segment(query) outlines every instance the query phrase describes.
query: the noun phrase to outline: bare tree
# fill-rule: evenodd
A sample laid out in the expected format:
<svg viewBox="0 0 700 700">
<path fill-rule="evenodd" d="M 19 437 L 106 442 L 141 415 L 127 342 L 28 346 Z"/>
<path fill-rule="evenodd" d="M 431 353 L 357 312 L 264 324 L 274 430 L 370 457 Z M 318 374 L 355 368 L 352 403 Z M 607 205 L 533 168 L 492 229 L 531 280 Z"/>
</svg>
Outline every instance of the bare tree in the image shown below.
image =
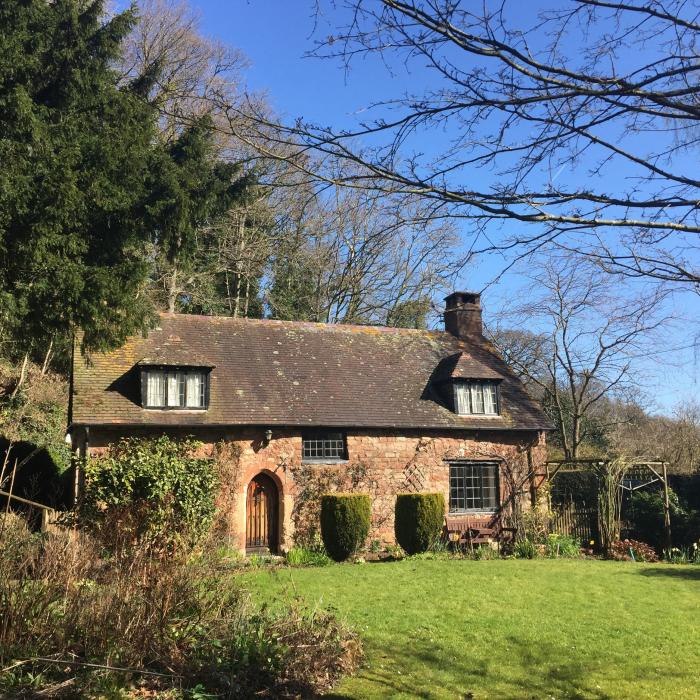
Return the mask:
<svg viewBox="0 0 700 700">
<path fill-rule="evenodd" d="M 651 415 L 637 406 L 623 406 L 618 408 L 622 414 L 611 434 L 611 441 L 617 452 L 628 456 L 660 459 L 667 462 L 674 472 L 692 473 L 700 469 L 700 406 L 693 402 L 685 402 L 676 406 L 671 416 Z"/>
<path fill-rule="evenodd" d="M 429 301 L 436 292 L 443 291 L 458 271 L 455 232 L 447 221 L 416 223 L 421 217 L 418 201 L 411 207 L 404 201 L 359 191 L 346 191 L 336 188 L 319 194 L 302 187 L 296 192 L 296 206 L 290 207 L 291 193 L 285 192 L 286 215 L 280 219 L 280 244 L 274 268 L 277 278 L 268 295 L 271 306 L 278 315 L 288 317 L 299 310 L 300 305 L 307 309 L 305 316 L 312 320 L 337 323 L 391 323 L 406 318 L 407 303 L 419 315 L 422 307 L 424 317 L 430 310 Z M 300 277 L 290 289 L 289 268 Z M 289 300 L 291 309 L 284 309 Z"/>
<path fill-rule="evenodd" d="M 148 98 L 159 110 L 162 116 L 162 133 L 169 139 L 184 125 L 191 124 L 193 119 L 205 114 L 216 115 L 215 102 L 209 98 L 216 94 L 219 99 L 225 98 L 228 103 L 235 104 L 242 93 L 242 73 L 248 66 L 247 60 L 241 52 L 201 33 L 199 16 L 185 0 L 145 0 L 139 3 L 138 20 L 126 43 L 119 68 L 126 81 L 143 82 Z"/>
<path fill-rule="evenodd" d="M 153 265 L 152 297 L 157 308 L 172 310 L 176 307 L 191 313 L 229 315 L 234 317 L 260 316 L 262 312 L 261 287 L 263 277 L 267 269 L 271 252 L 271 237 L 274 226 L 274 214 L 268 201 L 269 193 L 266 188 L 259 188 L 258 195 L 227 212 L 221 217 L 198 231 L 193 261 L 184 270 L 167 262 L 154 246 L 152 255 Z"/>
<path fill-rule="evenodd" d="M 516 0 L 476 3 L 457 0 L 347 0 L 336 4 L 348 23 L 318 44 L 312 55 L 339 60 L 350 70 L 355 59 L 374 57 L 393 71 L 412 71 L 411 91 L 373 105 L 372 117 L 345 131 L 301 121 L 283 125 L 251 104 L 244 110 L 259 126 L 257 146 L 267 157 L 292 158 L 311 149 L 349 165 L 343 172 L 314 174 L 347 187 L 419 196 L 433 207 L 433 216 L 463 219 L 473 225 L 472 253 L 488 250 L 532 251 L 549 242 L 587 256 L 607 271 L 694 285 L 700 283 L 698 257 L 700 182 L 694 169 L 700 111 L 697 48 L 700 36 L 697 5 L 683 0 L 624 2 L 613 0 L 566 0 L 555 7 L 545 2 L 518 13 Z M 221 106 L 233 130 L 240 129 L 241 107 L 232 104 Z M 431 150 L 432 134 L 444 131 L 449 145 Z M 508 223 L 531 224 L 513 229 Z"/>
<path fill-rule="evenodd" d="M 506 319 L 520 318 L 521 329 L 504 333 L 497 326 L 490 330 L 491 337 L 510 365 L 538 390 L 554 419 L 565 459 L 574 460 L 580 456 L 580 449 L 587 439 L 591 419 L 606 401 L 638 392 L 640 383 L 634 362 L 651 349 L 659 331 L 669 319 L 663 312 L 663 302 L 668 293 L 656 286 L 633 293 L 623 289 L 594 265 L 578 258 L 557 256 L 544 261 L 542 271 L 532 276 L 531 298 L 523 304 L 510 304 Z"/>
</svg>

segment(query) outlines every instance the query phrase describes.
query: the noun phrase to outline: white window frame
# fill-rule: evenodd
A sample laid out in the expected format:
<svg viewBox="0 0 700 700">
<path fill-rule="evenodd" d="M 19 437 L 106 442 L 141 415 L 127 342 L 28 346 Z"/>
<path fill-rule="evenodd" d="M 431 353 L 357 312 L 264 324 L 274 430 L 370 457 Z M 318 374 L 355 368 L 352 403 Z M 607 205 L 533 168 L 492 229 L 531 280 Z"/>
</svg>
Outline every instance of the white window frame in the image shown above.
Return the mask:
<svg viewBox="0 0 700 700">
<path fill-rule="evenodd" d="M 143 407 L 147 409 L 166 410 L 208 410 L 208 389 L 209 375 L 207 369 L 197 368 L 147 367 L 142 370 L 142 395 Z M 154 394 L 161 392 L 149 391 L 152 376 L 160 377 L 162 392 L 162 403 L 153 403 Z M 190 394 L 191 389 L 197 392 L 196 400 Z M 193 377 L 200 377 L 198 382 L 191 381 Z"/>
<path fill-rule="evenodd" d="M 454 404 L 455 414 L 466 416 L 500 416 L 500 404 L 498 386 L 497 381 L 481 380 L 457 380 L 453 382 Z"/>
</svg>

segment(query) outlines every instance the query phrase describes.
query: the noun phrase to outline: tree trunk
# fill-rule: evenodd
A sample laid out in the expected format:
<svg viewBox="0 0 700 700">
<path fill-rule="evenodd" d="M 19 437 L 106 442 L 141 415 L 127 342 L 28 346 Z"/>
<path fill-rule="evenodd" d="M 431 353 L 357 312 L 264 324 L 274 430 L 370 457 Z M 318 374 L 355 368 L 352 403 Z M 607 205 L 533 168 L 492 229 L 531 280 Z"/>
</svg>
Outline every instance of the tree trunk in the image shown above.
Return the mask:
<svg viewBox="0 0 700 700">
<path fill-rule="evenodd" d="M 171 313 L 175 313 L 175 310 L 178 293 L 177 286 L 177 269 L 176 264 L 173 264 L 169 282 L 168 297 L 168 311 Z"/>
<path fill-rule="evenodd" d="M 250 279 L 246 278 L 245 296 L 244 309 L 243 316 L 247 318 L 249 310 L 250 286 Z"/>
<path fill-rule="evenodd" d="M 572 419 L 572 426 L 571 455 L 571 460 L 576 460 L 578 455 L 578 449 L 580 442 L 580 425 L 581 419 L 579 415 L 574 415 Z"/>
<path fill-rule="evenodd" d="M 41 372 L 42 376 L 46 374 L 48 370 L 51 358 L 53 345 L 53 337 L 49 344 L 45 357 Z"/>
<path fill-rule="evenodd" d="M 20 377 L 19 375 L 18 381 L 11 394 L 10 397 L 14 398 L 23 384 L 25 380 L 28 361 L 28 353 L 25 353 L 20 372 Z"/>
</svg>

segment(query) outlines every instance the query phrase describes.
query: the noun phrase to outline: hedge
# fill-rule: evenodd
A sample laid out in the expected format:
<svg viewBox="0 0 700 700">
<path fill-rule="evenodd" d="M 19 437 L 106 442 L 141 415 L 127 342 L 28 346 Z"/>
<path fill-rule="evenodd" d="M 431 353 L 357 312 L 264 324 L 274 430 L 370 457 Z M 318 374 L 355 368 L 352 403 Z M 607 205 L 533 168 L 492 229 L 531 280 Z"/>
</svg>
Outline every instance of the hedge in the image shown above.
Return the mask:
<svg viewBox="0 0 700 700">
<path fill-rule="evenodd" d="M 371 508 L 369 495 L 361 494 L 324 494 L 321 499 L 321 535 L 328 554 L 336 561 L 343 561 L 362 547 L 369 533 Z"/>
<path fill-rule="evenodd" d="M 445 510 L 445 503 L 444 496 L 439 493 L 397 494 L 395 513 L 395 539 L 408 554 L 413 554 L 426 551 L 433 545 L 442 528 Z"/>
</svg>

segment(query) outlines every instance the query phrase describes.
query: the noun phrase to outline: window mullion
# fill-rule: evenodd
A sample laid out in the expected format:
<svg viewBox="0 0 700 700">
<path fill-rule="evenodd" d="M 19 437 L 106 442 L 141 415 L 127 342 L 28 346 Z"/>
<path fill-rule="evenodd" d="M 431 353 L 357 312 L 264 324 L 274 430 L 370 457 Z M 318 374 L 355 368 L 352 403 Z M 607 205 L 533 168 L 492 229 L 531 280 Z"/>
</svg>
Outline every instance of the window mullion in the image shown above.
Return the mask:
<svg viewBox="0 0 700 700">
<path fill-rule="evenodd" d="M 480 496 L 479 503 L 479 507 L 484 510 L 485 506 L 484 475 L 486 467 L 480 466 L 478 470 L 479 476 L 479 492 Z"/>
</svg>

